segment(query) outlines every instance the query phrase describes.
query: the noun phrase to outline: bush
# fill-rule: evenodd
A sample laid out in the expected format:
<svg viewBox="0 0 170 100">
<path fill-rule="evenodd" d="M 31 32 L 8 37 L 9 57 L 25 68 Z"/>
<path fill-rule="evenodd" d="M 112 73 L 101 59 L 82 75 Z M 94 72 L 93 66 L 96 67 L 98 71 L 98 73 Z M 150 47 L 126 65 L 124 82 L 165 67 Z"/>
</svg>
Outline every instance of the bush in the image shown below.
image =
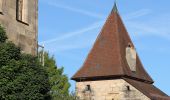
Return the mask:
<svg viewBox="0 0 170 100">
<path fill-rule="evenodd" d="M 64 68 L 57 68 L 54 58 L 49 56 L 48 53 L 45 53 L 45 67 L 41 66 L 38 60 L 38 58 L 27 54 L 22 54 L 19 47 L 17 47 L 11 42 L 6 42 L 7 38 L 5 30 L 0 26 L 0 100 L 52 100 L 76 100 L 76 99 L 75 95 L 70 95 L 69 93 L 69 89 L 70 85 L 68 81 L 68 77 L 67 76 L 63 74 Z"/>
<path fill-rule="evenodd" d="M 7 39 L 6 33 L 4 29 L 5 28 L 2 28 L 1 24 L 0 27 L 0 43 L 4 43 Z"/>
<path fill-rule="evenodd" d="M 48 93 L 50 89 L 50 85 L 48 79 L 48 74 L 44 68 L 40 65 L 37 58 L 30 55 L 22 54 L 21 55 L 20 48 L 16 47 L 13 43 L 9 42 L 6 41 L 7 37 L 6 37 L 4 29 L 1 26 L 0 28 L 0 99 L 3 100 L 45 100 L 50 99 L 50 97 Z"/>
</svg>

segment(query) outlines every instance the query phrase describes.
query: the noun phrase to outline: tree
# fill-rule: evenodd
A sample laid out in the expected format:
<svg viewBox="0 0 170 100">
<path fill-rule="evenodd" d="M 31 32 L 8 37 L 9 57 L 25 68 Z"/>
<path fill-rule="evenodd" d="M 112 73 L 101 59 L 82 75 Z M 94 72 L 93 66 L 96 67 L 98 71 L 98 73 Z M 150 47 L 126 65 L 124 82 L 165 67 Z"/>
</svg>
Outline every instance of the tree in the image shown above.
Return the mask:
<svg viewBox="0 0 170 100">
<path fill-rule="evenodd" d="M 7 38 L 5 30 L 0 26 L 0 99 L 3 100 L 45 100 L 50 99 L 50 97 L 48 93 L 50 89 L 50 85 L 48 79 L 48 75 L 47 73 L 39 63 L 37 57 L 25 54 L 21 54 L 20 50 L 21 49 L 17 47 L 11 42 L 6 42 Z"/>
<path fill-rule="evenodd" d="M 7 38 L 5 30 L 0 26 L 0 100 L 52 100 L 76 100 L 74 95 L 70 95 L 69 93 L 69 89 L 70 85 L 68 81 L 68 77 L 67 76 L 63 74 L 64 68 L 57 68 L 54 58 L 49 56 L 48 53 L 45 53 L 45 65 L 44 67 L 39 63 L 38 58 L 31 55 L 21 53 L 20 48 L 16 46 L 11 42 L 7 42 Z"/>
<path fill-rule="evenodd" d="M 63 67 L 59 68 L 57 68 L 56 63 L 54 59 L 54 57 L 50 57 L 48 53 L 45 53 L 45 69 L 47 70 L 50 84 L 51 88 L 50 90 L 50 94 L 52 98 L 52 100 L 72 100 L 70 99 L 69 98 L 69 89 L 70 85 L 68 81 L 68 77 L 67 76 L 63 74 L 64 69 Z"/>
</svg>

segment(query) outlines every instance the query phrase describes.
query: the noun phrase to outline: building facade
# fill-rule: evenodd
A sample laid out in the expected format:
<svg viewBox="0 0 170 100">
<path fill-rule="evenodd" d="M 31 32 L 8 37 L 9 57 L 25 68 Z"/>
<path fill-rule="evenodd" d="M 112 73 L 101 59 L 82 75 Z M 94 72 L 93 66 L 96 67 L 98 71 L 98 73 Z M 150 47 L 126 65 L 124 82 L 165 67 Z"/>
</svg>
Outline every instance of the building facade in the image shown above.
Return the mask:
<svg viewBox="0 0 170 100">
<path fill-rule="evenodd" d="M 11 41 L 21 48 L 22 52 L 34 55 L 38 54 L 37 53 L 37 44 L 38 26 L 38 0 L 0 0 L 0 23 L 5 29 L 7 33 L 9 39 L 7 40 Z"/>
<path fill-rule="evenodd" d="M 129 36 L 127 31 L 122 21 L 117 8 L 116 4 L 115 4 L 101 31 L 94 44 L 83 65 L 71 79 L 76 81 L 76 93 L 79 99 L 82 100 L 170 100 L 170 97 L 166 94 L 153 85 L 154 82 L 150 76 L 146 71 L 143 66 L 137 53 L 135 49 L 135 47 Z"/>
</svg>

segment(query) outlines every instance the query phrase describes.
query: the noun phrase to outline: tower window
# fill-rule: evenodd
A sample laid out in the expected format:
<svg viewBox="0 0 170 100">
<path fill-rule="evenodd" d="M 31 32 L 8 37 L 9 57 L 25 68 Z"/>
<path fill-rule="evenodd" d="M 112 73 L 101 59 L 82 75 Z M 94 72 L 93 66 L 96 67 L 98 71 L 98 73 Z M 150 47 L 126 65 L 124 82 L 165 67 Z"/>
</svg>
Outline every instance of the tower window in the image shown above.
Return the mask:
<svg viewBox="0 0 170 100">
<path fill-rule="evenodd" d="M 130 91 L 130 86 L 126 86 L 127 90 Z"/>
<path fill-rule="evenodd" d="M 128 47 L 130 47 L 131 49 L 132 45 L 131 43 L 130 43 L 128 43 Z"/>
<path fill-rule="evenodd" d="M 26 24 L 28 24 L 28 0 L 17 0 L 17 8 L 16 6 L 17 10 L 16 8 L 17 14 L 16 12 L 17 16 L 17 20 Z"/>
<path fill-rule="evenodd" d="M 91 89 L 90 85 L 86 85 L 86 91 L 91 91 Z"/>
<path fill-rule="evenodd" d="M 0 12 L 2 15 L 3 11 L 3 0 L 0 0 Z"/>
</svg>

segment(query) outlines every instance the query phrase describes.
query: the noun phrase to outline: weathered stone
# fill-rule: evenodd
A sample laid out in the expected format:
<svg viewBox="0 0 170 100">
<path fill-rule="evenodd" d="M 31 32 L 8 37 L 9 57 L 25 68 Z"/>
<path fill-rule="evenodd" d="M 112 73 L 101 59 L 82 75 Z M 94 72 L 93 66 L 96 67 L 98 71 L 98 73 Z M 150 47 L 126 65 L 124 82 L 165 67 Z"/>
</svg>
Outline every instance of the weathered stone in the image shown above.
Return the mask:
<svg viewBox="0 0 170 100">
<path fill-rule="evenodd" d="M 77 95 L 80 99 L 81 100 L 150 100 L 150 99 L 138 90 L 124 80 L 122 79 L 117 79 L 113 80 L 108 80 L 94 81 L 78 82 L 76 84 L 76 91 Z M 86 85 L 90 85 L 91 89 L 91 91 L 84 92 L 84 90 L 86 86 Z M 127 86 L 129 86 L 130 90 L 127 90 Z"/>
<path fill-rule="evenodd" d="M 33 54 L 31 55 L 36 55 L 37 51 L 37 41 L 38 17 L 38 0 L 30 0 L 26 1 L 28 2 L 28 22 L 26 23 L 21 22 L 16 19 L 17 18 L 16 14 L 17 4 L 17 0 L 1 0 L 2 2 L 2 14 L 0 14 L 0 24 L 4 27 L 5 27 L 9 40 L 10 41 L 14 42 L 16 45 L 20 46 L 24 53 Z"/>
</svg>

